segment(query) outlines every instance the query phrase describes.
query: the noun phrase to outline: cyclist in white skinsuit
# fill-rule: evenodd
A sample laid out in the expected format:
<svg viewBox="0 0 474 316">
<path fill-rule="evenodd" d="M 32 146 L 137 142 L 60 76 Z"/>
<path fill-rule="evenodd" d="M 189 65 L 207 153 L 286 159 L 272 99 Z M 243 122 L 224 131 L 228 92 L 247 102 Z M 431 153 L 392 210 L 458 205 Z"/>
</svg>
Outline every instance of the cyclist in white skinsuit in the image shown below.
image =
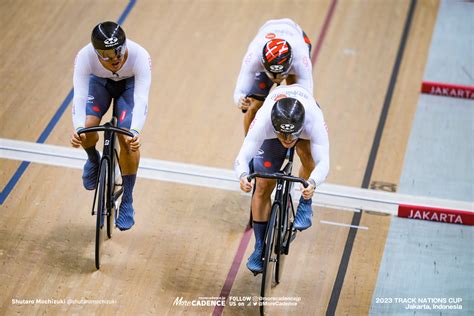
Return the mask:
<svg viewBox="0 0 474 316">
<path fill-rule="evenodd" d="M 96 78 L 108 79 L 116 82 L 132 78 L 134 82 L 133 93 L 129 95 L 133 100 L 133 112 L 126 109 L 117 112 L 119 121 L 119 126 L 129 129 L 138 136 L 144 125 L 147 114 L 148 98 L 151 79 L 151 60 L 149 55 L 145 49 L 138 44 L 127 38 L 126 44 L 127 45 L 126 62 L 115 72 L 105 68 L 99 61 L 92 44 L 89 44 L 79 51 L 75 61 L 74 78 L 73 122 L 76 129 L 85 127 L 87 112 L 86 114 L 87 105 L 94 99 L 89 99 L 89 87 L 92 74 Z"/>
<path fill-rule="evenodd" d="M 98 133 L 77 134 L 78 129 L 99 125 L 102 117 L 108 110 L 113 99 L 113 113 L 117 118 L 119 127 L 130 130 L 135 136 L 131 138 L 127 136 L 118 135 L 120 146 L 120 162 L 122 173 L 124 191 L 116 224 L 119 229 L 124 230 L 130 229 L 134 224 L 133 193 L 140 156 L 140 134 L 146 119 L 148 103 L 148 98 L 151 81 L 151 60 L 147 51 L 138 44 L 125 37 L 125 33 L 119 25 L 113 22 L 104 22 L 97 25 L 92 32 L 91 43 L 80 50 L 75 60 L 74 75 L 74 95 L 72 113 L 75 131 L 71 136 L 71 143 L 73 147 L 83 146 L 89 158 L 84 166 L 83 179 L 84 187 L 88 190 L 94 190 L 97 183 L 100 155 L 96 148 Z"/>
<path fill-rule="evenodd" d="M 267 96 L 274 83 L 278 85 L 286 79 L 287 84 L 298 83 L 312 94 L 313 90 L 312 67 L 310 57 L 311 45 L 310 41 L 300 26 L 290 19 L 268 20 L 259 30 L 257 34 L 250 44 L 242 62 L 241 69 L 234 92 L 234 101 L 238 108 L 246 112 L 244 119 L 244 130 L 247 134 L 248 128 L 256 113 L 262 104 L 262 100 Z M 260 101 L 250 97 L 248 95 L 259 97 Z"/>
<path fill-rule="evenodd" d="M 294 222 L 294 228 L 301 231 L 310 227 L 312 223 L 312 196 L 316 187 L 322 184 L 326 178 L 329 170 L 329 143 L 327 130 L 322 111 L 310 93 L 299 85 L 279 86 L 269 94 L 261 108 L 257 113 L 235 161 L 234 169 L 237 176 L 240 180 L 240 187 L 245 192 L 251 192 L 252 184 L 246 179 L 249 172 L 249 163 L 253 158 L 253 167 L 256 172 L 276 172 L 280 169 L 285 159 L 287 149 L 295 146 L 302 163 L 299 173 L 300 177 L 307 179 L 310 185 L 306 188 L 302 188 L 302 192 Z M 256 240 L 254 253 L 249 257 L 247 266 L 253 273 L 260 273 L 263 269 L 262 255 L 265 232 L 271 209 L 271 194 L 275 185 L 275 180 L 263 179 L 259 178 L 252 199 L 252 212 L 254 232 Z M 265 141 L 276 139 L 282 146 L 265 147 Z"/>
</svg>

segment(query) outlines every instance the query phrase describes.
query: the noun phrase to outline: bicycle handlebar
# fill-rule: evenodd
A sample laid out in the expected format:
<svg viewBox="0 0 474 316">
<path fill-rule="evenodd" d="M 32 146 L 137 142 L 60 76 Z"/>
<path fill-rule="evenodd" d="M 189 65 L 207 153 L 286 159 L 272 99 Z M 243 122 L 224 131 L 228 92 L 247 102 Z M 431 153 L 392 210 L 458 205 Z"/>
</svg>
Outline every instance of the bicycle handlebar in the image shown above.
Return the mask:
<svg viewBox="0 0 474 316">
<path fill-rule="evenodd" d="M 253 173 L 247 176 L 247 180 L 250 182 L 252 179 L 257 178 L 275 179 L 278 180 L 286 180 L 292 182 L 296 182 L 300 183 L 306 188 L 307 188 L 309 184 L 308 183 L 305 179 L 289 175 L 287 175 L 283 173 L 277 173 Z"/>
<path fill-rule="evenodd" d="M 113 126 L 109 125 L 102 125 L 98 126 L 86 128 L 83 128 L 76 133 L 79 135 L 85 133 L 101 131 L 106 131 L 108 130 L 113 131 L 117 133 L 129 136 L 133 138 L 135 135 L 128 130 Z"/>
<path fill-rule="evenodd" d="M 265 101 L 266 97 L 264 96 L 253 94 L 249 94 L 245 97 L 248 98 L 252 98 L 259 101 Z"/>
</svg>

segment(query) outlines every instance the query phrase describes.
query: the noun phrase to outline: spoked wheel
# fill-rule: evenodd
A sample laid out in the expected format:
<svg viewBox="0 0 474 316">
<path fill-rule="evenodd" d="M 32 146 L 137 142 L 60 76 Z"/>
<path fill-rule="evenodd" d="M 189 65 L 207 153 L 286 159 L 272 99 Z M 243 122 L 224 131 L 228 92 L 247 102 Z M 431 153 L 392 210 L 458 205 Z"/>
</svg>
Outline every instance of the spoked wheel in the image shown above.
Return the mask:
<svg viewBox="0 0 474 316">
<path fill-rule="evenodd" d="M 292 205 L 291 194 L 289 196 L 287 204 L 287 208 L 284 212 L 282 219 L 282 223 L 278 225 L 279 229 L 277 258 L 277 262 L 275 274 L 275 279 L 276 285 L 280 283 L 284 266 L 285 260 L 288 253 L 289 244 L 296 236 L 296 231 L 293 231 L 294 213 L 292 209 Z"/>
<path fill-rule="evenodd" d="M 277 204 L 275 204 L 272 209 L 271 213 L 271 217 L 267 227 L 267 232 L 265 240 L 264 257 L 264 261 L 262 279 L 261 290 L 260 294 L 261 298 L 260 303 L 260 314 L 264 316 L 264 307 L 265 297 L 269 297 L 273 286 L 273 277 L 275 269 L 275 265 L 277 264 L 277 256 L 275 252 L 275 246 L 277 242 L 278 233 L 277 230 L 278 218 L 280 210 L 280 206 Z"/>
<path fill-rule="evenodd" d="M 107 212 L 106 207 L 106 200 L 107 172 L 108 162 L 104 159 L 101 163 L 100 169 L 100 173 L 98 185 L 97 205 L 96 214 L 97 218 L 96 225 L 96 230 L 95 253 L 95 265 L 97 269 L 100 269 L 100 255 L 102 251 L 102 246 L 104 238 L 105 233 L 105 229 L 103 229 L 104 223 L 104 218 Z"/>
</svg>

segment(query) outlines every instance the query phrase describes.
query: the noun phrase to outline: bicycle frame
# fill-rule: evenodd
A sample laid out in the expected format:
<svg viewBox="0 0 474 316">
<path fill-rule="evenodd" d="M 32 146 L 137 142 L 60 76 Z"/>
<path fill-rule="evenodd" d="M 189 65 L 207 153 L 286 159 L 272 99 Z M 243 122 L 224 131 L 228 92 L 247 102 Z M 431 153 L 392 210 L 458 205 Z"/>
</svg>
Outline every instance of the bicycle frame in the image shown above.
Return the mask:
<svg viewBox="0 0 474 316">
<path fill-rule="evenodd" d="M 273 173 L 252 173 L 247 177 L 250 182 L 254 178 L 260 178 L 273 179 L 277 180 L 275 195 L 272 205 L 273 210 L 273 205 L 278 204 L 280 207 L 280 212 L 279 217 L 280 221 L 278 224 L 281 229 L 279 230 L 279 234 L 286 233 L 288 229 L 287 224 L 287 219 L 289 215 L 285 206 L 289 205 L 294 218 L 295 215 L 293 202 L 290 194 L 293 182 L 297 182 L 302 183 L 306 188 L 308 184 L 304 179 L 291 176 L 295 147 L 289 148 L 289 158 L 287 163 L 279 172 Z M 289 247 L 289 241 L 285 245 L 283 253 L 288 255 Z M 278 239 L 281 241 L 281 234 Z"/>
<path fill-rule="evenodd" d="M 133 137 L 134 135 L 127 130 L 116 127 L 117 120 L 114 116 L 110 122 L 106 122 L 105 125 L 81 129 L 78 133 L 79 135 L 83 133 L 103 131 L 104 135 L 103 153 L 100 160 L 92 210 L 92 215 L 97 215 L 96 224 L 95 263 L 97 269 L 101 268 L 100 257 L 105 232 L 103 231 L 104 218 L 107 217 L 107 236 L 111 239 L 115 217 L 115 213 L 116 207 L 115 202 L 122 193 L 123 187 L 115 193 L 115 166 L 118 161 L 118 156 L 115 148 L 116 144 L 116 137 L 115 132 Z M 95 212 L 96 206 L 97 202 L 97 212 Z"/>
<path fill-rule="evenodd" d="M 267 296 L 267 290 L 272 288 L 273 279 L 277 285 L 280 282 L 284 259 L 288 253 L 291 241 L 296 237 L 296 231 L 292 229 L 289 219 L 291 211 L 294 219 L 295 215 L 291 193 L 293 182 L 297 182 L 302 183 L 304 187 L 309 186 L 305 179 L 292 176 L 291 173 L 293 165 L 294 147 L 289 150 L 289 158 L 287 163 L 279 172 L 273 173 L 253 173 L 247 176 L 247 180 L 250 181 L 255 178 L 276 179 L 276 190 L 274 200 L 272 204 L 269 220 L 265 234 L 265 246 L 263 255 L 264 265 L 262 276 L 261 297 Z M 264 314 L 264 305 L 260 305 L 260 313 Z"/>
<path fill-rule="evenodd" d="M 284 167 L 279 172 L 273 173 L 262 173 L 256 172 L 251 174 L 247 176 L 249 183 L 253 178 L 258 178 L 273 179 L 277 180 L 274 200 L 272 206 L 276 203 L 278 203 L 282 209 L 286 204 L 287 206 L 288 201 L 292 202 L 290 192 L 293 182 L 297 182 L 301 183 L 305 187 L 309 186 L 305 179 L 295 177 L 291 175 L 293 164 L 293 160 L 295 148 L 293 147 L 289 149 L 289 157 L 288 161 Z"/>
</svg>

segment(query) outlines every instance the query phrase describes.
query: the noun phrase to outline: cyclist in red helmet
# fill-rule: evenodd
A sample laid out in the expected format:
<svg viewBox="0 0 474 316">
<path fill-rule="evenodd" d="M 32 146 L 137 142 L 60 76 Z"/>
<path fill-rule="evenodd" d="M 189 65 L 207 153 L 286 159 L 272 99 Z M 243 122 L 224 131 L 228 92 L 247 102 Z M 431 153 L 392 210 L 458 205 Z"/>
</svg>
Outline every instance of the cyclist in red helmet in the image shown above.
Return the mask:
<svg viewBox="0 0 474 316">
<path fill-rule="evenodd" d="M 268 20 L 259 30 L 256 36 L 250 44 L 244 57 L 234 93 L 234 102 L 244 113 L 244 131 L 247 135 L 249 126 L 274 84 L 279 85 L 285 80 L 288 85 L 296 83 L 302 86 L 309 92 L 313 93 L 312 67 L 310 58 L 311 44 L 305 33 L 298 24 L 289 19 Z"/>
<path fill-rule="evenodd" d="M 263 66 L 265 73 L 269 79 L 275 82 L 280 83 L 283 79 L 287 78 L 291 68 L 293 59 L 291 46 L 288 41 L 283 39 L 277 38 L 269 41 L 265 44 L 263 48 L 261 62 Z"/>
</svg>

